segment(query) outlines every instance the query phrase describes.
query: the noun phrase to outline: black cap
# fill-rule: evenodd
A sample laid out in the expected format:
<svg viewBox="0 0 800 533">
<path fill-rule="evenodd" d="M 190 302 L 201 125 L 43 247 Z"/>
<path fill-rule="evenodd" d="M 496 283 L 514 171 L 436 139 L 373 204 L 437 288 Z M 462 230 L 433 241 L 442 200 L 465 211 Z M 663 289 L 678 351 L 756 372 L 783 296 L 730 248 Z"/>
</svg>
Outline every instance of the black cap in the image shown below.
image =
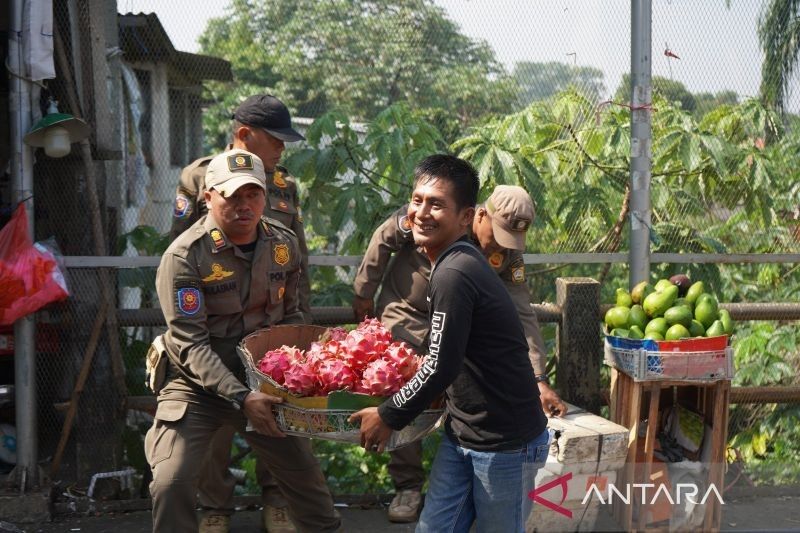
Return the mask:
<svg viewBox="0 0 800 533">
<path fill-rule="evenodd" d="M 285 142 L 291 142 L 305 140 L 305 137 L 291 127 L 291 117 L 288 109 L 279 99 L 271 95 L 255 95 L 247 98 L 234 112 L 232 119 L 252 127 L 260 127 L 275 137 Z"/>
</svg>

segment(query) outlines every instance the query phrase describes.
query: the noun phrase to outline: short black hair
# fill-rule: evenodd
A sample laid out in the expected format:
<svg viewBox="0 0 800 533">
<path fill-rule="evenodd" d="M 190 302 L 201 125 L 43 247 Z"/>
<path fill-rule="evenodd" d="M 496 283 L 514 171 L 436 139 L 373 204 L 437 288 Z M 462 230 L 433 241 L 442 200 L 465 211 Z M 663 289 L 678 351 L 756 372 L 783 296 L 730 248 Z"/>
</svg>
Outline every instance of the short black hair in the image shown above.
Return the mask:
<svg viewBox="0 0 800 533">
<path fill-rule="evenodd" d="M 477 171 L 469 162 L 454 156 L 445 154 L 435 154 L 425 158 L 416 165 L 414 172 L 414 188 L 418 183 L 438 179 L 442 179 L 450 182 L 453 186 L 454 199 L 459 210 L 465 207 L 472 207 L 476 205 L 479 187 L 479 181 Z"/>
</svg>

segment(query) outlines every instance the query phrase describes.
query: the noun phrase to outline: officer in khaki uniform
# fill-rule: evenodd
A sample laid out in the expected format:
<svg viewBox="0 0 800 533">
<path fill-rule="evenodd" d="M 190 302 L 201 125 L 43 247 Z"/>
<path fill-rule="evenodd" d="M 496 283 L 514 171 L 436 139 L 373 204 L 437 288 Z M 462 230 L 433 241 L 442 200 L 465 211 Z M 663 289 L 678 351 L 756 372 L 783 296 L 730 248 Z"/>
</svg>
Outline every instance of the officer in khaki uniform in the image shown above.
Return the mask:
<svg viewBox="0 0 800 533">
<path fill-rule="evenodd" d="M 410 223 L 405 206 L 398 210 L 374 232 L 354 282 L 355 299 L 353 306 L 357 319 L 375 314 L 374 297 L 380 285 L 381 290 L 377 303 L 378 313 L 395 338 L 406 341 L 418 350 L 424 346 L 429 326 L 427 296 L 431 265 L 427 257 L 414 244 Z M 489 263 L 502 279 L 518 310 L 529 347 L 529 354 L 538 384 L 543 408 L 547 414 L 566 414 L 567 408 L 556 392 L 549 386 L 546 373 L 546 356 L 537 318 L 531 307 L 530 293 L 526 284 L 522 253 L 525 248 L 525 235 L 534 218 L 534 209 L 528 193 L 521 187 L 500 185 L 496 187 L 487 202 L 477 208 L 472 227 L 472 238 L 485 254 Z M 396 495 L 389 508 L 389 520 L 395 522 L 411 522 L 416 520 L 421 499 L 420 492 L 424 482 L 424 473 L 421 460 L 422 448 L 419 442 L 391 452 L 389 471 L 395 485 Z"/>
<path fill-rule="evenodd" d="M 209 450 L 209 443 L 221 428 L 240 432 L 273 475 L 289 504 L 289 512 L 297 528 L 304 531 L 336 531 L 341 525 L 320 468 L 307 439 L 284 436 L 277 427 L 270 406 L 281 399 L 245 387 L 244 368 L 235 351 L 236 344 L 249 332 L 277 323 L 303 323 L 297 295 L 301 266 L 299 245 L 293 232 L 278 222 L 261 216 L 265 207 L 265 175 L 262 162 L 256 155 L 237 149 L 213 158 L 207 167 L 205 198 L 210 210 L 172 243 L 162 257 L 156 278 L 157 295 L 169 329 L 162 338 L 168 364 L 164 385 L 156 383 L 158 406 L 155 420 L 145 439 L 145 453 L 154 474 L 150 489 L 153 502 L 154 532 L 197 531 L 195 507 L 200 467 Z M 244 432 L 249 420 L 256 432 Z"/>
<path fill-rule="evenodd" d="M 304 140 L 303 136 L 291 127 L 291 119 L 288 109 L 280 100 L 270 95 L 255 95 L 246 99 L 233 113 L 233 142 L 227 149 L 237 148 L 256 153 L 264 162 L 267 180 L 267 204 L 264 215 L 280 222 L 294 232 L 299 243 L 302 269 L 298 288 L 300 309 L 306 323 L 311 323 L 311 314 L 309 301 L 310 285 L 308 274 L 308 254 L 303 223 L 300 213 L 297 184 L 285 168 L 277 164 L 284 149 L 284 143 Z M 214 518 L 216 509 L 224 516 L 231 508 L 236 481 L 228 469 L 233 433 L 222 431 L 215 436 L 209 459 L 204 465 L 199 487 L 201 505 L 208 510 L 201 524 L 201 531 L 211 533 L 226 530 L 212 527 L 209 523 L 219 522 Z M 176 192 L 170 235 L 173 241 L 208 211 L 204 196 L 206 189 L 205 177 L 207 168 L 213 156 L 206 156 L 195 161 L 182 170 Z M 263 520 L 266 529 L 273 533 L 291 533 L 294 529 L 286 514 L 286 502 L 268 471 L 261 462 L 256 461 L 256 479 L 262 488 Z"/>
</svg>

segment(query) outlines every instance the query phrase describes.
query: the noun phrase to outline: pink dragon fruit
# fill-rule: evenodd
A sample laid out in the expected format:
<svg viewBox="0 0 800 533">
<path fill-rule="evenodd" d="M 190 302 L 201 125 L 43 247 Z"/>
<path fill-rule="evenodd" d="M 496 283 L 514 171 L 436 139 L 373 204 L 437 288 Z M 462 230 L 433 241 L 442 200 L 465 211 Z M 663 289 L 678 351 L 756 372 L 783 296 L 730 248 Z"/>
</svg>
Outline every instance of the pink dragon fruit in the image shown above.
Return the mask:
<svg viewBox="0 0 800 533">
<path fill-rule="evenodd" d="M 318 390 L 319 384 L 316 371 L 313 364 L 304 361 L 302 362 L 298 361 L 293 363 L 288 369 L 284 371 L 284 385 L 292 393 L 303 396 L 311 396 L 316 394 Z"/>
<path fill-rule="evenodd" d="M 385 325 L 375 318 L 367 318 L 360 323 L 356 330 L 362 333 L 373 342 L 377 351 L 382 352 L 391 344 L 392 340 L 391 332 L 386 329 Z"/>
<path fill-rule="evenodd" d="M 263 373 L 269 376 L 279 384 L 284 384 L 284 373 L 293 363 L 296 359 L 298 350 L 293 347 L 283 346 L 275 350 L 267 351 L 264 356 L 259 362 L 259 370 Z"/>
<path fill-rule="evenodd" d="M 337 359 L 328 359 L 321 362 L 317 368 L 317 373 L 320 384 L 320 393 L 324 395 L 330 392 L 340 390 L 352 390 L 356 382 L 356 375 L 346 364 L 343 360 Z"/>
<path fill-rule="evenodd" d="M 403 379 L 392 363 L 383 359 L 378 359 L 368 364 L 363 373 L 363 377 L 358 392 L 363 392 L 375 396 L 388 396 L 398 391 L 403 386 Z"/>
<path fill-rule="evenodd" d="M 327 334 L 329 340 L 334 341 L 341 341 L 345 339 L 348 332 L 344 328 L 338 327 L 333 327 L 328 330 Z"/>
<path fill-rule="evenodd" d="M 417 371 L 419 364 L 419 359 L 413 350 L 404 342 L 392 342 L 384 353 L 383 358 L 392 364 L 402 377 L 404 382 L 409 380 Z"/>
<path fill-rule="evenodd" d="M 365 368 L 367 364 L 379 358 L 383 351 L 376 347 L 374 335 L 367 334 L 357 329 L 358 330 L 351 331 L 343 342 L 344 349 L 341 353 L 342 357 L 347 363 L 350 368 L 357 372 L 361 371 Z"/>
</svg>

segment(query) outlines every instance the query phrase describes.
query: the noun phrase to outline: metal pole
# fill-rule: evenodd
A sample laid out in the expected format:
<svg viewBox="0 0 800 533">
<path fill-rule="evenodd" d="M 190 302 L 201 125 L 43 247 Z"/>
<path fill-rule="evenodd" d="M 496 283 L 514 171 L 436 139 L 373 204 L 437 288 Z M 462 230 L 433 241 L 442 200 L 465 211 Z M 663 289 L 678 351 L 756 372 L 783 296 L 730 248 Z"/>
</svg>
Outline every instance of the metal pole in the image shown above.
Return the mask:
<svg viewBox="0 0 800 533">
<path fill-rule="evenodd" d="M 651 0 L 631 0 L 631 7 L 631 191 L 630 212 L 631 228 L 630 251 L 630 271 L 629 282 L 631 287 L 638 283 L 649 279 L 650 269 L 650 241 L 649 234 L 651 223 L 650 188 L 651 174 L 651 142 L 652 138 L 651 123 L 652 84 L 651 73 L 652 45 L 651 41 L 652 11 Z"/>
<path fill-rule="evenodd" d="M 10 88 L 9 101 L 11 133 L 11 175 L 14 202 L 26 201 L 29 233 L 33 239 L 34 233 L 33 170 L 32 149 L 23 143 L 23 138 L 31 125 L 31 94 L 29 82 L 18 77 L 24 75 L 25 65 L 22 41 L 24 0 L 13 0 L 11 11 L 11 30 L 9 34 L 9 48 Z M 35 329 L 34 317 L 29 315 L 16 321 L 14 329 L 15 351 L 15 397 L 17 448 L 17 465 L 13 474 L 21 493 L 39 485 L 36 390 Z"/>
</svg>

